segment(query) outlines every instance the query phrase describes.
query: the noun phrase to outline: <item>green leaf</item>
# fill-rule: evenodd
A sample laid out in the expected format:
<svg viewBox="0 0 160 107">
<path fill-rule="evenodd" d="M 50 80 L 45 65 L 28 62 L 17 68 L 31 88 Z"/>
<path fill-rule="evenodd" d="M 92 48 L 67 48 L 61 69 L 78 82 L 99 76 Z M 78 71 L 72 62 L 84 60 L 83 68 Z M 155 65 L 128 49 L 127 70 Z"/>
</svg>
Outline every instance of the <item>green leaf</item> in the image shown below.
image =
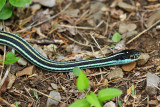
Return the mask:
<svg viewBox="0 0 160 107">
<path fill-rule="evenodd" d="M 0 10 L 3 8 L 6 2 L 6 0 L 0 0 Z"/>
<path fill-rule="evenodd" d="M 97 97 L 94 92 L 92 92 L 86 96 L 87 101 L 91 104 L 96 107 L 102 107 Z"/>
<path fill-rule="evenodd" d="M 122 107 L 122 104 L 120 100 L 118 100 L 118 103 L 119 107 Z"/>
<path fill-rule="evenodd" d="M 31 0 L 9 0 L 9 3 L 14 6 L 17 7 L 25 7 L 27 3 L 31 3 Z"/>
<path fill-rule="evenodd" d="M 1 10 L 0 13 L 0 19 L 5 20 L 11 17 L 12 15 L 12 10 L 8 7 L 9 6 L 5 4 Z"/>
<path fill-rule="evenodd" d="M 53 26 L 53 30 L 54 29 L 57 27 L 58 23 L 57 21 Z"/>
<path fill-rule="evenodd" d="M 112 44 L 110 47 L 113 48 L 116 46 Z"/>
<path fill-rule="evenodd" d="M 18 103 L 16 102 L 15 101 L 15 106 L 18 107 Z"/>
<path fill-rule="evenodd" d="M 98 99 L 102 102 L 107 101 L 113 98 L 121 95 L 122 93 L 122 91 L 118 89 L 114 88 L 107 88 L 100 90 L 98 93 Z"/>
<path fill-rule="evenodd" d="M 90 105 L 85 98 L 84 99 L 80 99 L 76 101 L 70 105 L 68 106 L 71 107 L 91 107 L 91 103 Z"/>
<path fill-rule="evenodd" d="M 34 95 L 36 98 L 37 100 L 38 98 L 38 96 L 36 91 L 34 89 Z"/>
<path fill-rule="evenodd" d="M 53 54 L 56 55 L 56 50 L 54 46 L 52 47 L 53 51 Z"/>
<path fill-rule="evenodd" d="M 131 89 L 132 87 L 132 95 L 135 95 L 135 89 L 133 83 Z"/>
<path fill-rule="evenodd" d="M 8 52 L 6 55 L 5 61 L 4 64 L 12 64 L 19 60 L 20 58 L 15 56 L 15 54 L 11 52 Z"/>
<path fill-rule="evenodd" d="M 120 34 L 116 32 L 113 36 L 112 39 L 114 42 L 120 42 L 121 38 L 121 35 Z"/>
<path fill-rule="evenodd" d="M 84 74 L 81 70 L 78 78 L 77 81 L 77 89 L 80 91 L 86 91 L 84 90 L 88 89 L 89 85 L 89 81 L 85 74 L 85 72 Z"/>
<path fill-rule="evenodd" d="M 74 75 L 79 76 L 79 75 L 82 70 L 78 67 L 74 67 L 73 70 Z"/>
</svg>

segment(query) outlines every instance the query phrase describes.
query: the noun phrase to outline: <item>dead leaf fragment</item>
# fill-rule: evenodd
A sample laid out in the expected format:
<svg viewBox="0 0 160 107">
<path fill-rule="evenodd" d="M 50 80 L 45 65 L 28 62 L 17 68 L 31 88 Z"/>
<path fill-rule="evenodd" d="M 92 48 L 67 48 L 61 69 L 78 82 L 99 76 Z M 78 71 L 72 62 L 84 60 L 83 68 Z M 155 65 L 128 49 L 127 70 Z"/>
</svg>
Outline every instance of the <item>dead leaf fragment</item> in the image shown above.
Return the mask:
<svg viewBox="0 0 160 107">
<path fill-rule="evenodd" d="M 23 71 L 18 71 L 16 74 L 16 76 L 19 76 L 17 77 L 25 75 L 29 75 L 29 76 L 33 74 L 34 66 L 29 66 L 31 67 L 28 67 L 22 70 Z"/>
<path fill-rule="evenodd" d="M 44 6 L 48 7 L 52 7 L 56 5 L 56 0 L 32 0 L 32 2 L 37 2 Z"/>
<path fill-rule="evenodd" d="M 135 11 L 136 9 L 136 7 L 131 5 L 124 2 L 119 2 L 118 5 L 119 7 L 129 12 Z"/>
<path fill-rule="evenodd" d="M 130 86 L 127 90 L 127 95 L 130 95 L 132 91 L 132 86 Z"/>
<path fill-rule="evenodd" d="M 47 56 L 45 52 L 42 48 L 35 44 L 34 43 L 33 48 L 36 50 L 42 55 L 47 58 Z"/>
<path fill-rule="evenodd" d="M 7 89 L 10 89 L 15 81 L 16 77 L 14 74 L 9 73 L 8 75 L 9 79 L 9 83 L 8 84 Z"/>
<path fill-rule="evenodd" d="M 128 32 L 133 31 L 137 28 L 137 25 L 133 23 L 121 23 L 119 26 L 119 33 L 123 34 L 124 33 Z"/>
<path fill-rule="evenodd" d="M 80 10 L 78 9 L 69 9 L 65 11 L 64 14 L 69 15 L 67 16 L 78 17 L 78 15 Z"/>
<path fill-rule="evenodd" d="M 147 27 L 149 27 L 159 19 L 160 19 L 160 9 L 158 10 L 157 11 L 152 13 L 148 19 L 147 22 Z"/>
<path fill-rule="evenodd" d="M 122 66 L 122 68 L 124 71 L 128 71 L 128 72 L 132 70 L 136 67 L 136 62 L 133 62 Z"/>
</svg>

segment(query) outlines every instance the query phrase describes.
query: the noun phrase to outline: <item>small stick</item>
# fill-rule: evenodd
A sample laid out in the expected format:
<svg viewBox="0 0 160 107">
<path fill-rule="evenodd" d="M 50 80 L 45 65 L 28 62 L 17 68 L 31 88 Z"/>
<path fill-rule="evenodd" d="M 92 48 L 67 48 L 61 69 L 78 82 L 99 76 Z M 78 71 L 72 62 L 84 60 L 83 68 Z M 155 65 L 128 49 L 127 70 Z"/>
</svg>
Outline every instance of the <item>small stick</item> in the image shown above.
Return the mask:
<svg viewBox="0 0 160 107">
<path fill-rule="evenodd" d="M 139 37 L 146 32 L 159 23 L 160 23 L 160 20 L 159 20 L 153 24 L 149 27 L 141 32 L 136 36 L 134 37 L 125 44 L 128 44 L 130 43 Z"/>
<path fill-rule="evenodd" d="M 58 27 L 63 27 L 74 28 L 78 29 L 91 30 L 95 30 L 95 28 L 87 27 L 77 26 L 65 25 L 58 25 Z"/>
<path fill-rule="evenodd" d="M 35 89 L 30 89 L 37 92 L 53 100 L 66 104 L 66 103 L 56 99 L 50 96 L 39 91 Z"/>
<path fill-rule="evenodd" d="M 9 102 L 5 100 L 1 97 L 0 96 L 0 101 L 1 101 L 6 104 L 10 107 L 17 107 L 13 104 L 10 104 Z"/>
<path fill-rule="evenodd" d="M 83 46 L 88 47 L 92 46 L 90 45 L 84 44 L 77 41 L 71 38 L 64 34 L 61 34 L 64 36 L 71 41 L 72 41 L 77 44 Z"/>
</svg>

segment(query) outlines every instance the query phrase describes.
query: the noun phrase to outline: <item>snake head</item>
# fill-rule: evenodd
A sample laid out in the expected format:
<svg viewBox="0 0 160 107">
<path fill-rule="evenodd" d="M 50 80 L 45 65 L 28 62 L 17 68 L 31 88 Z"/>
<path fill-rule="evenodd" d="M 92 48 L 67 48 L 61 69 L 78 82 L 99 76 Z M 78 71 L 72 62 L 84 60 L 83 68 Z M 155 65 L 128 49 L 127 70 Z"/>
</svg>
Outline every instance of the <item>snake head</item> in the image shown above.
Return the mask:
<svg viewBox="0 0 160 107">
<path fill-rule="evenodd" d="M 139 59 L 142 52 L 138 51 L 134 49 L 129 49 L 131 50 L 124 50 L 119 53 L 125 54 L 123 55 L 123 59 L 130 59 L 135 61 Z"/>
</svg>

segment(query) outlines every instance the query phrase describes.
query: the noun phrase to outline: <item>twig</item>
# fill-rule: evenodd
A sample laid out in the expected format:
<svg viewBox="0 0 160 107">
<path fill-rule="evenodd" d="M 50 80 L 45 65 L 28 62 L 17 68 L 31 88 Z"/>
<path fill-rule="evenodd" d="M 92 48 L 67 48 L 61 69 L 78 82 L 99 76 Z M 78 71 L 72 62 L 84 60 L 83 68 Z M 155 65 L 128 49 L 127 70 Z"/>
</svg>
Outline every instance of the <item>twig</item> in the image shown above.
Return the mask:
<svg viewBox="0 0 160 107">
<path fill-rule="evenodd" d="M 62 33 L 63 37 L 64 36 L 71 41 L 72 41 L 79 45 L 87 47 L 90 47 L 92 45 L 81 44 L 83 43 L 78 42 L 71 38 Z"/>
<path fill-rule="evenodd" d="M 101 53 L 105 56 L 103 53 L 103 52 L 100 46 L 96 40 L 93 35 L 95 34 L 95 32 L 91 34 L 90 34 L 92 38 L 95 42 L 96 43 L 98 48 L 100 49 Z M 96 29 L 103 23 L 105 22 L 103 21 L 101 21 L 96 27 Z"/>
<path fill-rule="evenodd" d="M 8 68 L 5 73 L 3 78 L 2 79 L 0 83 L 0 90 L 7 77 L 10 71 L 11 65 L 9 65 Z"/>
<path fill-rule="evenodd" d="M 63 27 L 74 28 L 78 29 L 91 30 L 95 30 L 95 28 L 87 27 L 77 26 L 65 25 L 58 25 L 58 27 Z"/>
<path fill-rule="evenodd" d="M 42 45 L 55 44 L 61 44 L 65 41 L 61 40 L 54 39 L 54 40 L 40 39 L 27 39 L 29 38 L 25 39 L 26 41 L 30 43 Z"/>
<path fill-rule="evenodd" d="M 0 101 L 1 101 L 11 107 L 16 107 L 14 104 L 10 104 L 9 102 L 5 100 L 1 97 L 0 96 Z"/>
<path fill-rule="evenodd" d="M 56 99 L 50 96 L 39 91 L 35 89 L 30 89 L 37 92 L 53 100 L 66 104 L 66 103 Z"/>
<path fill-rule="evenodd" d="M 17 31 L 18 32 L 22 32 L 32 28 L 33 27 L 38 26 L 54 18 L 58 16 L 66 10 L 71 4 L 70 2 L 62 11 L 51 17 L 50 18 L 36 24 L 32 26 L 28 26 L 27 28 Z"/>
<path fill-rule="evenodd" d="M 138 35 L 133 38 L 126 43 L 127 44 L 131 43 L 133 41 L 139 37 L 146 32 L 159 23 L 160 23 L 160 20 L 159 20 L 152 25 L 138 34 Z"/>
</svg>

